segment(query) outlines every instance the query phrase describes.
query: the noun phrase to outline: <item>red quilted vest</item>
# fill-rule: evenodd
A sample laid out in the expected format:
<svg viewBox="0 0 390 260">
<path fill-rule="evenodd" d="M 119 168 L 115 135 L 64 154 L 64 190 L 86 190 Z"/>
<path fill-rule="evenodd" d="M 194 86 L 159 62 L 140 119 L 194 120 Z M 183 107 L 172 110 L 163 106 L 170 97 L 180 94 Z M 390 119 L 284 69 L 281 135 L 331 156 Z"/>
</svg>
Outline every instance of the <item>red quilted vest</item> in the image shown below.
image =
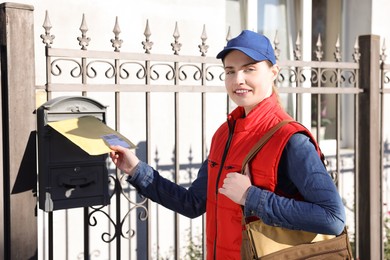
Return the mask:
<svg viewBox="0 0 390 260">
<path fill-rule="evenodd" d="M 218 259 L 222 260 L 231 259 L 240 259 L 241 237 L 242 226 L 241 225 L 242 213 L 240 205 L 235 203 L 225 196 L 217 193 L 219 187 L 220 188 L 227 173 L 232 172 L 240 172 L 243 159 L 255 143 L 273 126 L 285 119 L 292 119 L 279 105 L 277 101 L 277 97 L 274 93 L 271 97 L 264 100 L 245 117 L 243 107 L 236 108 L 229 116 L 227 122 L 220 126 L 214 135 L 212 140 L 209 157 L 208 174 L 208 187 L 206 217 L 207 259 Z M 284 146 L 293 134 L 299 132 L 303 132 L 310 136 L 311 134 L 304 127 L 297 123 L 291 123 L 286 125 L 276 133 L 253 159 L 250 165 L 253 184 L 264 189 L 274 191 L 277 183 L 277 173 L 278 165 Z M 229 124 L 231 129 L 234 129 L 229 141 Z M 229 148 L 226 149 L 227 142 L 230 142 Z"/>
</svg>

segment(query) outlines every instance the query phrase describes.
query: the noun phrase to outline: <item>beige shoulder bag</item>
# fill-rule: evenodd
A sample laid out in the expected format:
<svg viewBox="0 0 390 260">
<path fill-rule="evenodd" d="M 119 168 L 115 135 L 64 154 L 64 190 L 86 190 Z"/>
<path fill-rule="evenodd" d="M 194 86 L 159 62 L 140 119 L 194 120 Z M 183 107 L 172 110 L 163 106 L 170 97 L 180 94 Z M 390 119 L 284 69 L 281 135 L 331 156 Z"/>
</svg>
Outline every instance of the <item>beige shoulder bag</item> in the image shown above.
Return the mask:
<svg viewBox="0 0 390 260">
<path fill-rule="evenodd" d="M 352 251 L 350 246 L 347 232 L 345 227 L 342 234 L 338 236 L 325 235 L 297 230 L 292 230 L 280 227 L 269 226 L 260 220 L 249 222 L 243 215 L 243 223 L 244 227 L 242 235 L 243 238 L 241 252 L 242 259 L 260 259 L 264 260 L 281 259 L 288 259 L 292 260 L 303 259 L 352 259 Z M 272 136 L 276 131 L 284 125 L 293 121 L 289 120 L 285 120 L 276 125 L 267 132 L 250 151 L 243 161 L 241 173 L 245 174 L 244 170 L 246 165 Z"/>
</svg>

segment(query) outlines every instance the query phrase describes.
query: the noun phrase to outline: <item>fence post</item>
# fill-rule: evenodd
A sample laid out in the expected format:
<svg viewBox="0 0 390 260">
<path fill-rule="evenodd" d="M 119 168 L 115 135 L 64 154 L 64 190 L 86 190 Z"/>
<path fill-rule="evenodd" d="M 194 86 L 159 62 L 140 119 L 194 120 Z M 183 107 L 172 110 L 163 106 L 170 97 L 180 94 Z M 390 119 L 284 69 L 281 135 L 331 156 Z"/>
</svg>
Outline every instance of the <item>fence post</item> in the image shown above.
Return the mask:
<svg viewBox="0 0 390 260">
<path fill-rule="evenodd" d="M 383 252 L 382 241 L 382 200 L 380 154 L 380 115 L 379 111 L 380 97 L 379 92 L 380 80 L 380 63 L 379 59 L 380 53 L 380 37 L 376 35 L 364 35 L 359 37 L 359 47 L 361 51 L 359 85 L 364 91 L 358 98 L 359 111 L 358 118 L 358 145 L 357 149 L 358 153 L 357 172 L 357 217 L 358 259 L 382 259 Z"/>
<path fill-rule="evenodd" d="M 34 19 L 32 6 L 14 3 L 1 3 L 0 8 L 0 23 L 1 87 L 1 102 L 0 106 L 2 119 L 0 140 L 1 150 L 0 162 L 2 169 L 1 188 L 1 210 L 2 224 L 0 228 L 0 258 L 17 260 L 22 259 L 37 259 L 37 234 L 36 199 L 33 194 L 36 190 L 36 173 L 35 134 L 36 121 L 34 116 L 35 102 Z"/>
</svg>

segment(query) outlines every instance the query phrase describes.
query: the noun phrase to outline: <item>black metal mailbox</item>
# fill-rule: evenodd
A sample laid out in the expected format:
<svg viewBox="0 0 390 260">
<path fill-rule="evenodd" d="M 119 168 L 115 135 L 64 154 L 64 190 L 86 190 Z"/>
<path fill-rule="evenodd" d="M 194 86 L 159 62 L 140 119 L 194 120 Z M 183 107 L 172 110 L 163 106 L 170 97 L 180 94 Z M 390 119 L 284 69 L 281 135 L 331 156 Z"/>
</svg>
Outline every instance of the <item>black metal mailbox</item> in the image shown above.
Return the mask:
<svg viewBox="0 0 390 260">
<path fill-rule="evenodd" d="M 107 159 L 107 155 L 92 156 L 87 153 L 51 127 L 47 124 L 50 122 L 86 116 L 94 116 L 105 123 L 106 117 L 106 107 L 94 100 L 86 97 L 77 96 L 73 97 L 60 97 L 52 99 L 41 106 L 37 110 L 38 157 L 39 203 L 39 208 L 48 212 L 55 210 L 98 205 L 109 205 Z"/>
</svg>

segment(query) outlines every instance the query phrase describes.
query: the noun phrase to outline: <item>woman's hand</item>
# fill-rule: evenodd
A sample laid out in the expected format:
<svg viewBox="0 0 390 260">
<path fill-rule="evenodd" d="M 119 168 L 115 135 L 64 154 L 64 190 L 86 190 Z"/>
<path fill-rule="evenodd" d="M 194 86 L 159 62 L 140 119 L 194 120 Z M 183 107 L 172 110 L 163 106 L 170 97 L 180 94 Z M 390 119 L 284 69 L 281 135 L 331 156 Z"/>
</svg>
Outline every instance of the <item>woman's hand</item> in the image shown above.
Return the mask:
<svg viewBox="0 0 390 260">
<path fill-rule="evenodd" d="M 133 172 L 140 160 L 138 158 L 133 152 L 128 149 L 121 146 L 110 146 L 111 151 L 110 154 L 111 159 L 116 166 L 117 167 L 121 170 L 127 174 L 131 176 L 133 175 Z"/>
<path fill-rule="evenodd" d="M 251 182 L 249 176 L 248 178 L 248 174 L 244 175 L 240 173 L 234 172 L 227 174 L 222 186 L 219 190 L 220 193 L 223 194 L 229 198 L 236 203 L 241 205 L 245 205 L 245 202 L 248 188 L 251 186 Z M 246 168 L 246 173 L 248 170 L 248 168 Z"/>
</svg>

